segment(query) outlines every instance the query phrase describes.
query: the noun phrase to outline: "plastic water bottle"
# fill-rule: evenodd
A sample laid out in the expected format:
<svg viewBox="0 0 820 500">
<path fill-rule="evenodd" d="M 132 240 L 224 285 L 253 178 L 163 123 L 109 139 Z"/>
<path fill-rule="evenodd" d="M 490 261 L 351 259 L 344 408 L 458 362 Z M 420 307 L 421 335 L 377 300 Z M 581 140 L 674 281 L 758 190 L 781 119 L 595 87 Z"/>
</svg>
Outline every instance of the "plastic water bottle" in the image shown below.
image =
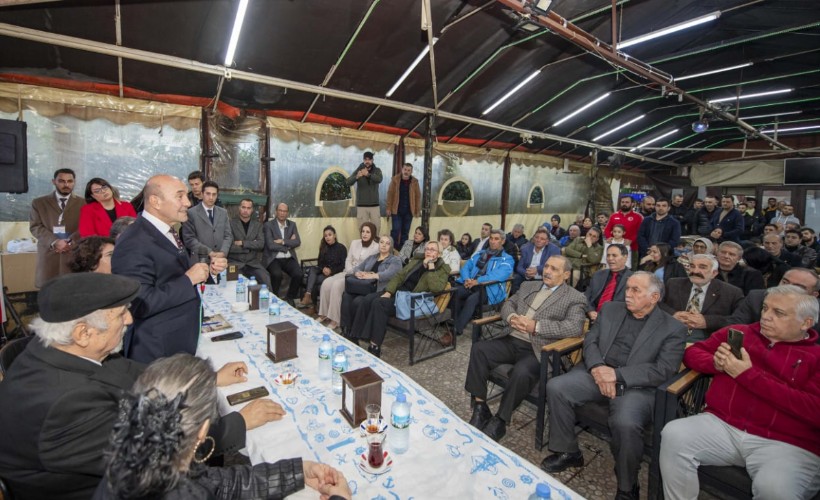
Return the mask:
<svg viewBox="0 0 820 500">
<path fill-rule="evenodd" d="M 224 269 L 219 273 L 219 287 L 222 288 L 226 287 L 227 283 L 227 271 L 228 270 Z"/>
<path fill-rule="evenodd" d="M 410 405 L 406 400 L 406 396 L 404 392 L 399 392 L 391 408 L 391 428 L 389 441 L 394 453 L 399 454 L 405 453 L 409 448 Z"/>
<path fill-rule="evenodd" d="M 548 484 L 544 483 L 539 483 L 536 487 L 535 493 L 534 493 L 528 497 L 528 500 L 546 500 L 551 498 L 551 490 Z"/>
<path fill-rule="evenodd" d="M 276 296 L 272 294 L 269 294 L 269 302 L 268 307 L 269 321 L 273 321 L 277 319 L 280 313 L 280 305 Z"/>
<path fill-rule="evenodd" d="M 266 285 L 263 284 L 259 292 L 259 307 L 262 311 L 269 310 L 269 293 Z"/>
<path fill-rule="evenodd" d="M 246 302 L 245 293 L 245 289 L 244 276 L 239 274 L 238 279 L 236 286 L 236 302 Z"/>
<path fill-rule="evenodd" d="M 327 380 L 331 379 L 332 373 L 332 367 L 333 347 L 328 334 L 324 334 L 320 345 L 318 349 L 318 371 L 320 380 Z"/>
<path fill-rule="evenodd" d="M 348 369 L 348 364 L 346 356 L 344 352 L 344 346 L 337 346 L 335 352 L 332 363 L 332 384 L 333 392 L 341 395 L 343 387 L 341 375 Z"/>
</svg>

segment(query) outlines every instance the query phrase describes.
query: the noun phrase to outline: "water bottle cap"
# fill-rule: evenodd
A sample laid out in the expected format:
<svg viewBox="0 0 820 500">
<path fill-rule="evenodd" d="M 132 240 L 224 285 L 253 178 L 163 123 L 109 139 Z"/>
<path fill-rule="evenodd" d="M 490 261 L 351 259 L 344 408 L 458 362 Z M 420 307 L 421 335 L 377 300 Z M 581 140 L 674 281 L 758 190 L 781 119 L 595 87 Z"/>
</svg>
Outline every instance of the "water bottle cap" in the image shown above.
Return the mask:
<svg viewBox="0 0 820 500">
<path fill-rule="evenodd" d="M 330 339 L 330 338 L 329 334 L 324 334 L 322 339 L 323 343 L 325 341 L 329 341 Z"/>
<path fill-rule="evenodd" d="M 264 283 L 262 286 L 261 284 L 261 289 L 259 290 L 267 290 L 267 287 Z"/>
<path fill-rule="evenodd" d="M 340 346 L 342 345 L 336 347 L 335 351 L 338 353 L 344 352 L 344 346 Z"/>
<path fill-rule="evenodd" d="M 549 498 L 551 495 L 551 490 L 548 484 L 544 483 L 539 483 L 536 487 L 536 495 L 542 498 Z"/>
<path fill-rule="evenodd" d="M 404 392 L 398 392 L 396 396 L 396 401 L 401 403 L 405 403 L 406 401 L 406 396 Z"/>
</svg>

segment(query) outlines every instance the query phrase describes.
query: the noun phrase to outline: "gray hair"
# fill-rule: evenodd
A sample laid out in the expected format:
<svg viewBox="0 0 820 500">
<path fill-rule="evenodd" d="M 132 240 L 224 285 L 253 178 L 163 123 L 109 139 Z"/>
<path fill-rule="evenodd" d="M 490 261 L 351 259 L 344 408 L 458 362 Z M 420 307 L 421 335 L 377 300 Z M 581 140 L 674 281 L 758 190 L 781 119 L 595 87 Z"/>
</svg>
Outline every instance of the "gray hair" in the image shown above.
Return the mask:
<svg viewBox="0 0 820 500">
<path fill-rule="evenodd" d="M 806 294 L 803 290 L 796 286 L 792 285 L 781 285 L 767 290 L 766 297 L 776 295 L 789 296 L 790 302 L 794 303 L 797 317 L 803 320 L 810 317 L 812 324 L 816 324 L 820 313 L 820 305 L 814 296 Z"/>
<path fill-rule="evenodd" d="M 696 260 L 709 260 L 711 264 L 712 272 L 717 271 L 719 264 L 717 260 L 713 255 L 709 254 L 695 254 L 690 257 L 690 261 L 694 262 Z"/>
<path fill-rule="evenodd" d="M 810 291 L 815 293 L 820 292 L 820 277 L 814 269 L 805 268 L 799 267 L 795 267 L 785 271 L 784 275 L 794 272 L 800 272 L 811 275 L 815 279 L 815 284 Z"/>
<path fill-rule="evenodd" d="M 73 344 L 72 332 L 77 325 L 83 323 L 99 331 L 103 331 L 108 330 L 109 326 L 105 316 L 105 310 L 96 310 L 96 311 L 76 319 L 64 322 L 48 322 L 39 317 L 32 320 L 30 327 L 35 333 L 43 346 L 48 347 L 56 345 L 63 346 L 69 346 Z"/>
<path fill-rule="evenodd" d="M 553 258 L 562 260 L 563 266 L 563 272 L 571 272 L 572 270 L 572 264 L 570 260 L 566 257 L 562 255 L 552 255 L 554 256 L 550 256 L 548 260 Z"/>
<path fill-rule="evenodd" d="M 513 230 L 519 230 L 523 231 L 524 229 L 524 225 L 520 223 L 518 223 L 513 226 Z"/>
<path fill-rule="evenodd" d="M 637 271 L 632 273 L 632 275 L 628 278 L 639 277 L 645 277 L 648 282 L 648 288 L 651 293 L 659 293 L 659 302 L 663 299 L 664 295 L 664 285 L 662 280 L 658 276 L 653 273 L 645 271 Z"/>
<path fill-rule="evenodd" d="M 379 240 L 380 242 L 382 238 L 387 238 L 389 241 L 391 251 L 391 253 L 394 248 L 394 241 L 392 237 L 392 236 L 387 235 L 383 235 L 379 237 Z"/>
<path fill-rule="evenodd" d="M 731 241 L 723 241 L 718 247 L 719 250 L 725 248 L 731 248 L 739 252 L 742 258 L 743 251 L 743 247 L 739 244 L 735 242 Z"/>
<path fill-rule="evenodd" d="M 500 236 L 504 241 L 506 239 L 506 235 L 503 230 L 499 229 L 494 229 L 490 231 L 491 236 L 493 234 Z"/>
<path fill-rule="evenodd" d="M 436 249 L 440 255 L 442 251 L 441 246 L 438 241 L 434 240 L 430 240 L 426 242 L 425 243 L 425 250 L 428 245 L 435 245 Z"/>
</svg>

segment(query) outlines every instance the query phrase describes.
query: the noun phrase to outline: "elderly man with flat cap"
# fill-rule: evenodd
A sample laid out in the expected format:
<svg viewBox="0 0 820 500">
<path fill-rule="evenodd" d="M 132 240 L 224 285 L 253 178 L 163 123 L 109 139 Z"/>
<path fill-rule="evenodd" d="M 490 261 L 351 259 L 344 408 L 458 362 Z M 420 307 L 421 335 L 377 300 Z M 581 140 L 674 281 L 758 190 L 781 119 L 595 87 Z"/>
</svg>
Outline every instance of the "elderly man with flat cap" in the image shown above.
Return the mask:
<svg viewBox="0 0 820 500">
<path fill-rule="evenodd" d="M 146 366 L 115 354 L 121 349 L 125 328 L 133 322 L 127 305 L 138 296 L 140 282 L 122 276 L 94 273 L 80 273 L 61 276 L 45 284 L 39 294 L 40 316 L 30 324 L 36 335 L 14 362 L 0 386 L 0 473 L 16 498 L 86 499 L 91 497 L 104 473 L 103 453 L 118 413 L 119 398 L 124 391 L 129 390 Z M 284 411 L 270 400 L 258 400 L 259 404 L 249 404 L 239 413 L 232 413 L 218 420 L 210 433 L 216 442 L 217 454 L 237 450 L 245 446 L 245 431 L 281 417 Z M 245 363 L 229 363 L 217 373 L 217 384 L 222 386 L 245 380 Z"/>
</svg>

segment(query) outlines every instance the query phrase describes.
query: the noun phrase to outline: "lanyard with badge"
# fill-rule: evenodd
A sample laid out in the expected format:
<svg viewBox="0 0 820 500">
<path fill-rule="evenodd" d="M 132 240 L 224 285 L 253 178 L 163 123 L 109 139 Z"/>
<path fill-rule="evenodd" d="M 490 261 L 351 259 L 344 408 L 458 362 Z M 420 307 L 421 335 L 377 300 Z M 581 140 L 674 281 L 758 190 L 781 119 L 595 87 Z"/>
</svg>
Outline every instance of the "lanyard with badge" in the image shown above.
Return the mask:
<svg viewBox="0 0 820 500">
<path fill-rule="evenodd" d="M 63 220 L 68 200 L 67 198 L 65 199 L 60 199 L 61 205 L 61 211 L 58 217 L 57 224 L 53 228 L 53 232 L 58 239 L 69 239 L 69 235 L 66 230 L 66 226 L 63 224 Z"/>
</svg>

